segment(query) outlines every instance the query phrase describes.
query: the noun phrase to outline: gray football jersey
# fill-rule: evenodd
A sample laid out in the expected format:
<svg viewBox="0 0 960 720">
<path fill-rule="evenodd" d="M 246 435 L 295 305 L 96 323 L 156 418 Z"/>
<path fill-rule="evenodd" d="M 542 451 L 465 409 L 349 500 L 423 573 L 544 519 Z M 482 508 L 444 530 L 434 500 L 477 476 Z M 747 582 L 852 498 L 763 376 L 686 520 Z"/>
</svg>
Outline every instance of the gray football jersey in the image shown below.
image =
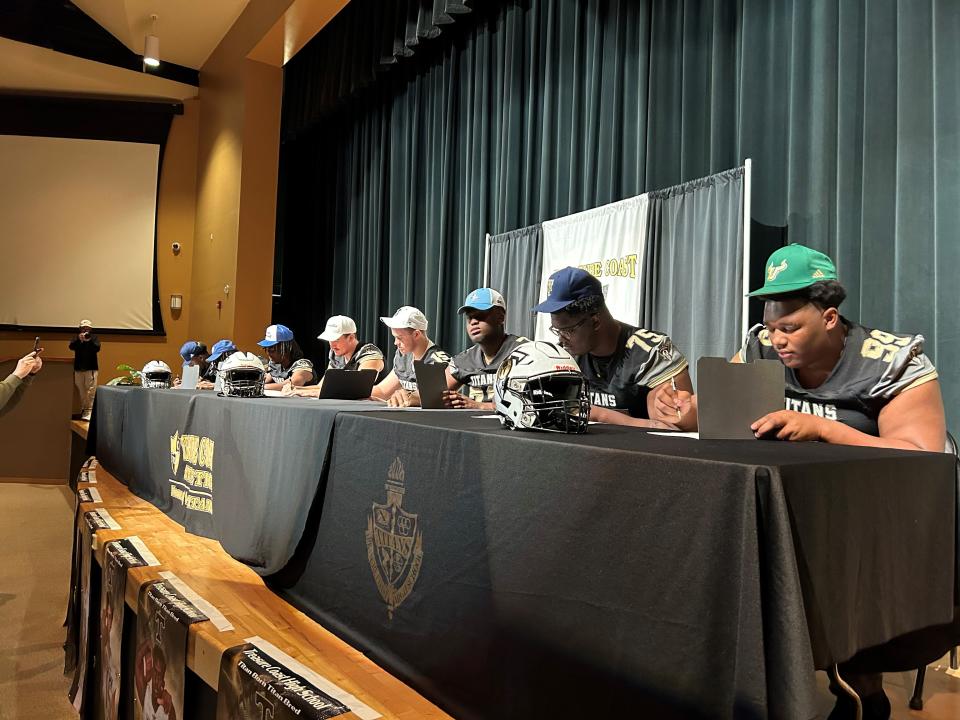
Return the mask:
<svg viewBox="0 0 960 720">
<path fill-rule="evenodd" d="M 269 361 L 266 365 L 266 369 L 272 378 L 274 382 L 281 382 L 290 378 L 297 370 L 307 370 L 312 374 L 306 385 L 316 384 L 317 380 L 317 376 L 312 361 L 304 358 L 295 361 L 286 369 L 282 368 L 279 363 Z"/>
<path fill-rule="evenodd" d="M 393 370 L 404 389 L 411 392 L 417 392 L 417 384 L 414 366 L 414 358 L 412 354 L 405 354 L 397 350 L 394 357 Z M 431 343 L 421 360 L 428 364 L 447 364 L 450 360 L 450 356 L 436 344 Z"/>
<path fill-rule="evenodd" d="M 472 399 L 479 402 L 493 402 L 493 387 L 496 373 L 503 361 L 519 343 L 527 342 L 526 338 L 508 334 L 505 339 L 500 349 L 488 363 L 485 359 L 481 348 L 478 344 L 457 355 L 450 361 L 448 368 L 452 376 L 459 382 L 466 386 L 468 396 Z"/>
<path fill-rule="evenodd" d="M 898 335 L 862 326 L 841 318 L 847 329 L 846 341 L 839 362 L 823 384 L 815 388 L 803 388 L 792 369 L 785 366 L 785 405 L 786 409 L 836 420 L 867 434 L 879 436 L 878 418 L 882 408 L 901 392 L 937 378 L 937 371 L 923 351 L 923 335 Z M 741 359 L 746 363 L 759 358 L 779 360 L 770 340 L 768 331 L 760 324 L 751 329 L 740 352 Z"/>
<path fill-rule="evenodd" d="M 364 343 L 360 342 L 349 361 L 345 361 L 342 356 L 337 356 L 331 349 L 329 356 L 328 369 L 349 370 L 358 370 L 361 363 L 371 360 L 383 360 L 384 356 L 381 350 L 373 343 Z"/>
<path fill-rule="evenodd" d="M 651 389 L 674 377 L 687 368 L 687 360 L 666 335 L 622 323 L 616 352 L 608 357 L 600 357 L 588 354 L 576 358 L 587 382 L 593 406 L 624 410 L 633 417 L 648 418 L 647 397 Z"/>
</svg>

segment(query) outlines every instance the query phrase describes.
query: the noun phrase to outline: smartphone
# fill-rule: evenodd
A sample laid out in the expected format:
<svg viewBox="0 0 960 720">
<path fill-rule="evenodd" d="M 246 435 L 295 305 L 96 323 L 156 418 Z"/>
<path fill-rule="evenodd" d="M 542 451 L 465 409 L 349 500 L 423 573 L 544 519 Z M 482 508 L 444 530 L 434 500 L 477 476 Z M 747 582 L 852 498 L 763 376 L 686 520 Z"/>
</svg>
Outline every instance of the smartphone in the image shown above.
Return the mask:
<svg viewBox="0 0 960 720">
<path fill-rule="evenodd" d="M 39 352 L 40 348 L 40 340 L 39 336 L 36 336 L 34 345 L 33 349 L 33 353 L 35 354 Z"/>
</svg>

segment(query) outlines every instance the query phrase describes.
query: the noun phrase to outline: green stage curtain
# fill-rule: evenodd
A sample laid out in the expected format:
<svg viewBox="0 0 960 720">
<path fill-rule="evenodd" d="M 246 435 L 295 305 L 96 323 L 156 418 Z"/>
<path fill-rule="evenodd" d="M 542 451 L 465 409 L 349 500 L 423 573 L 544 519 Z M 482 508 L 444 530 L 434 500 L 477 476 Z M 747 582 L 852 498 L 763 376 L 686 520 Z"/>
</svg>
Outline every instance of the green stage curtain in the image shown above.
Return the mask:
<svg viewBox="0 0 960 720">
<path fill-rule="evenodd" d="M 753 217 L 768 225 L 788 225 L 789 239 L 830 252 L 850 293 L 843 313 L 871 326 L 926 335 L 927 351 L 940 368 L 949 417 L 960 421 L 960 385 L 951 370 L 960 350 L 960 284 L 953 279 L 960 261 L 960 4 L 952 0 L 522 0 L 476 6 L 427 46 L 330 110 L 319 104 L 309 113 L 310 73 L 293 73 L 294 57 L 285 75 L 280 234 L 283 258 L 275 319 L 315 335 L 328 313 L 354 314 L 367 336 L 388 341 L 376 318 L 408 303 L 421 306 L 431 320 L 435 338 L 455 352 L 467 344 L 456 310 L 464 294 L 481 282 L 485 233 L 494 235 L 734 167 L 754 158 Z M 306 63 L 313 43 L 331 43 L 330 27 L 301 52 Z M 349 34 L 338 39 L 349 53 Z M 348 32 L 370 31 L 361 23 Z"/>
</svg>

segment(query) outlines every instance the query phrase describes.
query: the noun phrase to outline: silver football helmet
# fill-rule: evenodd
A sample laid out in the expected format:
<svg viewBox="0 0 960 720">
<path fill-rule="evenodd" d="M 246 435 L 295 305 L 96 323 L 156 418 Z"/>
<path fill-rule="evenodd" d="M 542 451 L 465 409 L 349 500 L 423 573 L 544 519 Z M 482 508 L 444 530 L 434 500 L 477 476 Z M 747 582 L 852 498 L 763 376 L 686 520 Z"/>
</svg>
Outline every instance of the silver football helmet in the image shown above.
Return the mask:
<svg viewBox="0 0 960 720">
<path fill-rule="evenodd" d="M 163 389 L 170 388 L 173 376 L 170 368 L 164 361 L 156 360 L 150 360 L 143 368 L 140 374 L 142 387 L 146 388 Z"/>
<path fill-rule="evenodd" d="M 494 406 L 503 426 L 512 429 L 531 429 L 569 433 L 585 433 L 589 421 L 590 403 L 585 380 L 574 358 L 564 349 L 555 343 L 542 341 L 529 341 L 517 345 L 500 366 L 494 385 Z"/>
<path fill-rule="evenodd" d="M 220 366 L 218 372 L 221 382 L 221 394 L 230 397 L 253 398 L 264 397 L 264 389 L 266 372 L 262 361 L 253 354 L 238 351 L 229 356 Z"/>
</svg>

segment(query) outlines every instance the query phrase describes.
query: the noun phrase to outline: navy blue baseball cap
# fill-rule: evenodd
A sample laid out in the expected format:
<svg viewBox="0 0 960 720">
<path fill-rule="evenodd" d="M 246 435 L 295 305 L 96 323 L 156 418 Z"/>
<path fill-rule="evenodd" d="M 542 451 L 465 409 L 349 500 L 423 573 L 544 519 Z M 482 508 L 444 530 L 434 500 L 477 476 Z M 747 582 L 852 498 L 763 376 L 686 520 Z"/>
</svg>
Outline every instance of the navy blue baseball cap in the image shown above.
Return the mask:
<svg viewBox="0 0 960 720">
<path fill-rule="evenodd" d="M 218 361 L 222 356 L 231 354 L 237 350 L 235 345 L 232 340 L 226 339 L 221 339 L 214 344 L 211 354 L 208 357 L 208 362 L 212 363 Z"/>
<path fill-rule="evenodd" d="M 552 313 L 562 310 L 575 301 L 590 297 L 603 296 L 602 286 L 599 280 L 587 271 L 577 268 L 568 266 L 552 274 L 548 282 L 548 298 L 532 309 L 533 312 L 544 313 Z"/>
</svg>

